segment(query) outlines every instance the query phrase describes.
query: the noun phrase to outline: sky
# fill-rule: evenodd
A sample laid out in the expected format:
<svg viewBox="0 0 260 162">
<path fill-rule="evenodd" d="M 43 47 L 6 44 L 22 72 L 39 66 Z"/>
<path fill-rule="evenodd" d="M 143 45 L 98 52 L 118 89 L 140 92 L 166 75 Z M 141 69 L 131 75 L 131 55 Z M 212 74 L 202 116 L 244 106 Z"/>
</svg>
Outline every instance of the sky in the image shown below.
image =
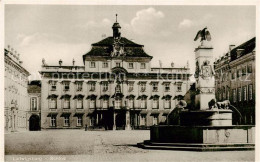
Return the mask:
<svg viewBox="0 0 260 162">
<path fill-rule="evenodd" d="M 214 58 L 218 58 L 227 52 L 230 44 L 238 45 L 256 36 L 255 27 L 256 15 L 255 6 L 172 6 L 146 6 L 142 5 L 134 6 L 120 6 L 112 5 L 108 6 L 82 5 L 11 5 L 5 5 L 5 48 L 8 44 L 19 53 L 23 62 L 23 66 L 34 76 L 41 70 L 42 59 L 43 57 L 48 65 L 58 65 L 59 58 L 62 59 L 64 65 L 71 65 L 74 58 L 77 66 L 83 66 L 83 62 L 82 55 L 88 52 L 91 48 L 91 44 L 104 39 L 104 35 L 108 36 L 112 36 L 112 26 L 115 21 L 115 14 L 118 13 L 118 21 L 122 27 L 121 32 L 121 36 L 125 37 L 139 44 L 143 44 L 145 52 L 154 57 L 152 58 L 152 67 L 159 67 L 159 60 L 161 60 L 163 67 L 170 67 L 171 62 L 174 62 L 175 67 L 185 67 L 188 60 L 191 69 L 191 73 L 194 73 L 195 65 L 195 60 L 194 49 L 201 43 L 193 41 L 197 32 L 207 26 L 212 38 L 211 43 L 214 49 Z"/>
</svg>

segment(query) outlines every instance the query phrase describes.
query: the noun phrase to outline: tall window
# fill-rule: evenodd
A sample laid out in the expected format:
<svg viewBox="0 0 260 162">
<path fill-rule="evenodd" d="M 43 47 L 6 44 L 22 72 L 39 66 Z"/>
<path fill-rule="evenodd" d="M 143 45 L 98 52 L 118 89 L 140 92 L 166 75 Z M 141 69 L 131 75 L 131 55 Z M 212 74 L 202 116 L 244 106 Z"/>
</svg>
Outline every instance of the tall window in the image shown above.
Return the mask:
<svg viewBox="0 0 260 162">
<path fill-rule="evenodd" d="M 169 109 L 171 107 L 170 100 L 169 98 L 166 98 L 164 102 L 166 102 L 164 104 L 164 108 L 167 109 Z"/>
<path fill-rule="evenodd" d="M 249 64 L 247 67 L 247 71 L 248 73 L 252 73 L 252 64 Z"/>
<path fill-rule="evenodd" d="M 145 83 L 141 83 L 140 86 L 140 90 L 141 92 L 145 92 L 146 90 L 146 84 Z"/>
<path fill-rule="evenodd" d="M 116 99 L 115 102 L 115 108 L 121 108 L 121 99 Z"/>
<path fill-rule="evenodd" d="M 90 62 L 90 68 L 95 68 L 95 62 Z"/>
<path fill-rule="evenodd" d="M 235 79 L 235 72 L 233 70 L 232 75 L 232 79 Z"/>
<path fill-rule="evenodd" d="M 82 109 L 83 107 L 83 98 L 79 98 L 76 100 L 77 108 L 78 109 Z"/>
<path fill-rule="evenodd" d="M 70 87 L 70 82 L 64 82 L 64 91 L 69 91 Z"/>
<path fill-rule="evenodd" d="M 108 104 L 109 102 L 108 101 L 110 100 L 106 99 L 103 99 L 103 108 L 106 108 L 104 109 L 108 108 Z"/>
<path fill-rule="evenodd" d="M 237 78 L 240 78 L 238 77 L 242 76 L 242 71 L 243 70 L 239 69 L 237 71 Z"/>
<path fill-rule="evenodd" d="M 78 91 L 82 91 L 82 87 L 83 83 L 81 82 L 76 82 L 76 90 Z"/>
<path fill-rule="evenodd" d="M 146 64 L 145 63 L 141 63 L 140 67 L 141 69 L 145 69 L 146 68 Z"/>
<path fill-rule="evenodd" d="M 164 87 L 165 85 L 165 92 L 169 92 L 170 90 L 170 83 L 165 83 Z"/>
<path fill-rule="evenodd" d="M 133 63 L 129 63 L 129 67 L 128 65 L 129 69 L 133 69 L 134 65 L 133 67 Z"/>
<path fill-rule="evenodd" d="M 94 100 L 90 100 L 90 108 L 95 108 L 96 104 L 96 100 L 92 99 Z"/>
<path fill-rule="evenodd" d="M 226 90 L 224 86 L 223 88 L 223 94 L 222 92 L 223 97 L 222 95 L 223 100 L 225 100 L 226 94 Z"/>
<path fill-rule="evenodd" d="M 159 99 L 158 98 L 154 98 L 152 102 L 153 102 L 152 105 L 153 110 L 154 109 L 158 109 L 159 108 L 158 104 L 159 106 Z"/>
<path fill-rule="evenodd" d="M 243 93 L 244 101 L 248 100 L 247 99 L 247 86 L 244 86 L 243 89 Z"/>
<path fill-rule="evenodd" d="M 36 97 L 32 97 L 31 100 L 31 109 L 32 111 L 37 110 L 37 98 Z"/>
<path fill-rule="evenodd" d="M 140 107 L 144 109 L 146 108 L 146 99 L 141 99 L 141 102 Z"/>
<path fill-rule="evenodd" d="M 158 90 L 158 83 L 152 83 L 152 90 L 153 92 L 157 92 Z"/>
<path fill-rule="evenodd" d="M 52 109 L 56 109 L 57 107 L 57 98 L 50 98 L 49 103 L 49 108 Z"/>
<path fill-rule="evenodd" d="M 52 127 L 56 127 L 56 116 L 51 116 L 50 121 L 50 126 Z"/>
<path fill-rule="evenodd" d="M 82 116 L 78 116 L 77 119 L 77 126 L 82 126 Z"/>
<path fill-rule="evenodd" d="M 154 115 L 153 118 L 153 125 L 158 125 L 158 115 Z"/>
<path fill-rule="evenodd" d="M 95 91 L 95 84 L 96 83 L 92 82 L 90 84 L 90 91 Z"/>
<path fill-rule="evenodd" d="M 56 87 L 57 81 L 50 81 L 51 91 L 55 91 L 56 89 Z"/>
<path fill-rule="evenodd" d="M 133 108 L 134 108 L 134 98 L 133 100 L 132 98 L 128 100 L 128 105 L 130 109 Z"/>
<path fill-rule="evenodd" d="M 105 82 L 103 84 L 103 92 L 109 91 L 108 90 L 108 84 L 109 83 Z"/>
<path fill-rule="evenodd" d="M 253 85 L 249 85 L 249 100 L 252 100 L 253 98 Z"/>
<path fill-rule="evenodd" d="M 238 99 L 240 103 L 242 99 L 241 88 L 238 88 Z"/>
<path fill-rule="evenodd" d="M 228 87 L 226 92 L 227 94 L 227 100 L 231 99 L 230 98 L 230 89 Z"/>
<path fill-rule="evenodd" d="M 117 62 L 116 65 L 116 67 L 121 67 L 121 63 Z"/>
<path fill-rule="evenodd" d="M 233 89 L 233 102 L 236 102 L 237 97 L 236 94 L 236 89 Z"/>
<path fill-rule="evenodd" d="M 141 114 L 140 125 L 142 126 L 146 125 L 146 114 Z"/>
<path fill-rule="evenodd" d="M 180 92 L 182 91 L 182 83 L 177 83 L 177 91 Z"/>
<path fill-rule="evenodd" d="M 68 97 L 64 98 L 64 99 L 63 103 L 64 101 L 63 105 L 64 110 L 65 109 L 69 109 L 70 107 L 70 98 L 66 98 Z"/>
<path fill-rule="evenodd" d="M 103 62 L 102 67 L 104 68 L 108 68 L 108 62 Z"/>
<path fill-rule="evenodd" d="M 131 92 L 134 90 L 134 83 L 129 83 L 129 87 L 128 91 Z"/>
<path fill-rule="evenodd" d="M 70 124 L 69 120 L 69 116 L 64 116 L 64 126 L 69 126 L 69 122 Z"/>
</svg>

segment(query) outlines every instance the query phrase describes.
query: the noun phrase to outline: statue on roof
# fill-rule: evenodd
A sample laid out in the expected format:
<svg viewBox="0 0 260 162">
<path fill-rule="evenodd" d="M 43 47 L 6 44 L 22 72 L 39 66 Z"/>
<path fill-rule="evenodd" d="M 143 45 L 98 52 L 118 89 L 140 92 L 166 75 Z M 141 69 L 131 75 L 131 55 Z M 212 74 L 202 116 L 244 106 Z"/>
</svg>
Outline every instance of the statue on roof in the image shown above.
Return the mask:
<svg viewBox="0 0 260 162">
<path fill-rule="evenodd" d="M 201 42 L 205 40 L 210 41 L 211 41 L 211 37 L 210 33 L 207 29 L 207 27 L 206 27 L 203 29 L 198 31 L 198 32 L 195 38 L 194 37 L 194 41 L 196 41 L 200 38 L 201 38 Z"/>
</svg>

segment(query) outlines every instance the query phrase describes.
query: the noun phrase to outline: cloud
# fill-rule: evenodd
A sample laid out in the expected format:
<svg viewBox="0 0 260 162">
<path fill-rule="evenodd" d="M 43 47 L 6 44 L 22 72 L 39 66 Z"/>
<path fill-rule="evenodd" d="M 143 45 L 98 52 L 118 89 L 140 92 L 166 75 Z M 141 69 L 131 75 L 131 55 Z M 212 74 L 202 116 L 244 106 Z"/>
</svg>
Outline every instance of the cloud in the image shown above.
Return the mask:
<svg viewBox="0 0 260 162">
<path fill-rule="evenodd" d="M 19 46 L 26 46 L 39 43 L 48 42 L 63 42 L 65 38 L 62 37 L 54 34 L 40 33 L 33 33 L 35 34 L 28 35 L 22 34 L 18 34 L 16 38 L 18 40 L 19 44 Z"/>
<path fill-rule="evenodd" d="M 194 25 L 193 21 L 192 21 L 188 19 L 183 19 L 179 24 L 179 28 L 189 28 Z"/>
<path fill-rule="evenodd" d="M 157 33 L 158 29 L 162 29 L 163 24 L 162 21 L 165 16 L 163 12 L 157 10 L 151 7 L 150 8 L 144 9 L 136 12 L 136 16 L 131 20 L 130 25 L 134 33 L 142 35 L 147 35 Z"/>
</svg>

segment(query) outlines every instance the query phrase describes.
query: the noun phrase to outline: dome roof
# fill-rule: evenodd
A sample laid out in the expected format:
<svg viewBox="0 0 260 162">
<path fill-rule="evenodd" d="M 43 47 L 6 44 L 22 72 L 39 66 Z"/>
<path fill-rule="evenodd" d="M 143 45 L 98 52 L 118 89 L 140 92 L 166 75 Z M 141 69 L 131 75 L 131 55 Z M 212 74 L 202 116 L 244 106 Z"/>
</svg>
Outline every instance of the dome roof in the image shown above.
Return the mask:
<svg viewBox="0 0 260 162">
<path fill-rule="evenodd" d="M 121 27 L 118 22 L 115 22 L 112 27 L 113 28 L 121 28 Z"/>
</svg>

